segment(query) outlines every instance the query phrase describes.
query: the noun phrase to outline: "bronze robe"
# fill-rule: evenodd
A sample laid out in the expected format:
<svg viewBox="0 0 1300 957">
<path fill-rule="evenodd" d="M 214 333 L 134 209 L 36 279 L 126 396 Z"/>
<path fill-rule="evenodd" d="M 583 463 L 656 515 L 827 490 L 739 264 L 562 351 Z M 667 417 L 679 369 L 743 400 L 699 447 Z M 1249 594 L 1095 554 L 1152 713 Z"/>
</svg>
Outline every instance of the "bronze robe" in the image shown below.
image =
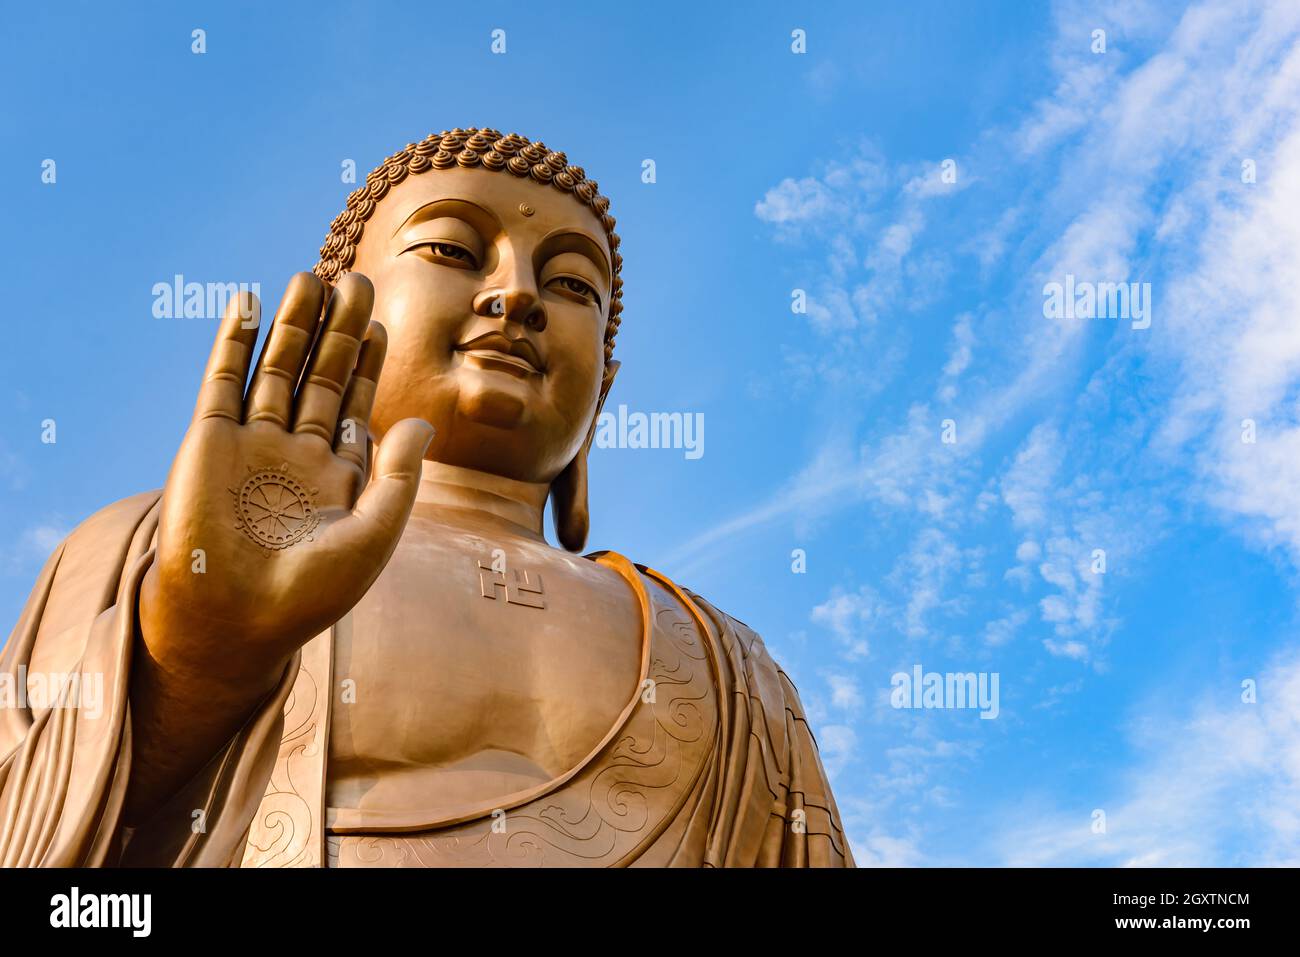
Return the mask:
<svg viewBox="0 0 1300 957">
<path fill-rule="evenodd" d="M 642 682 L 603 741 L 577 766 L 544 784 L 481 806 L 442 806 L 434 795 L 421 813 L 326 807 L 324 800 L 335 630 L 352 626 L 348 615 L 293 656 L 280 683 L 209 765 L 149 820 L 132 829 L 119 820 L 131 769 L 130 673 L 138 586 L 152 558 L 159 492 L 120 501 L 93 516 L 71 533 L 49 559 L 0 658 L 0 675 L 16 685 L 43 668 L 80 674 L 83 683 L 102 679 L 103 701 L 96 710 L 67 682 L 57 707 L 0 707 L 0 866 L 853 866 L 852 856 L 797 691 L 752 630 L 656 573 L 610 552 L 589 556 L 621 573 L 636 593 L 642 610 Z"/>
</svg>

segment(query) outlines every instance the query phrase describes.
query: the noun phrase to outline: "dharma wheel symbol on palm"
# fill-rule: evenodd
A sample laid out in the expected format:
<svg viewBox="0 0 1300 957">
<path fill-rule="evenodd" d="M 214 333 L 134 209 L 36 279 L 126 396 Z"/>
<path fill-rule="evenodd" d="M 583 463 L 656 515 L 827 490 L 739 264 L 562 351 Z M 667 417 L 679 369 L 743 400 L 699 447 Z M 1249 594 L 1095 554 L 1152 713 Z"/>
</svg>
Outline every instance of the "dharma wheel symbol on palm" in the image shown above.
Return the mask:
<svg viewBox="0 0 1300 957">
<path fill-rule="evenodd" d="M 237 527 L 256 543 L 267 550 L 281 550 L 309 537 L 319 523 L 319 516 L 312 498 L 317 490 L 307 488 L 289 473 L 286 464 L 274 469 L 253 472 L 239 490 L 231 490 L 236 496 Z"/>
</svg>

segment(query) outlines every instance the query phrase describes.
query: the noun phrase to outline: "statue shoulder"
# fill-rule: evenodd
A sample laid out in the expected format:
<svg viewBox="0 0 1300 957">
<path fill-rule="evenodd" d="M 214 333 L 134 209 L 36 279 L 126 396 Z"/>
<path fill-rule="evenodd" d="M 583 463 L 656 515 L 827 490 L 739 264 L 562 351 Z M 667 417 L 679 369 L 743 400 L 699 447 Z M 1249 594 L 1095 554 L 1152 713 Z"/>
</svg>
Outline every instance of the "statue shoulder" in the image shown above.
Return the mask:
<svg viewBox="0 0 1300 957">
<path fill-rule="evenodd" d="M 725 646 L 733 647 L 753 687 L 761 689 L 770 705 L 780 701 L 789 710 L 801 718 L 804 713 L 796 686 L 788 674 L 772 656 L 759 633 L 742 620 L 722 611 L 702 596 L 682 586 L 676 586 L 710 621 Z"/>
<path fill-rule="evenodd" d="M 35 582 L 11 634 L 0 655 L 0 670 L 11 670 L 18 665 L 39 660 L 43 669 L 64 672 L 73 667 L 83 654 L 94 620 L 116 602 L 123 571 L 149 548 L 156 522 L 156 507 L 162 492 L 154 491 L 125 498 L 98 510 L 72 530 L 54 549 Z"/>
<path fill-rule="evenodd" d="M 746 658 L 767 663 L 776 666 L 760 634 L 743 621 L 723 611 L 699 594 L 685 587 L 679 586 L 681 592 L 704 613 L 721 633 L 734 635 L 738 642 L 740 651 Z"/>
<path fill-rule="evenodd" d="M 75 528 L 71 534 L 77 534 L 90 529 L 107 527 L 122 524 L 137 525 L 162 497 L 162 489 L 154 489 L 126 497 L 110 503 L 94 512 Z"/>
<path fill-rule="evenodd" d="M 124 547 L 147 520 L 161 498 L 162 490 L 153 490 L 124 498 L 106 505 L 86 518 L 67 535 L 60 547 L 64 550 L 66 560 L 69 551 L 86 549 L 90 553 L 105 551 L 104 546 L 110 542 L 121 542 Z M 152 536 L 152 526 L 148 530 Z"/>
<path fill-rule="evenodd" d="M 55 600 L 44 604 L 47 618 L 63 618 L 55 609 L 61 606 L 101 605 L 115 593 L 116 584 L 130 555 L 146 551 L 156 525 L 156 508 L 161 496 L 161 489 L 126 497 L 103 507 L 85 519 L 63 538 L 49 557 L 33 589 L 32 601 L 39 595 L 46 595 Z"/>
<path fill-rule="evenodd" d="M 723 611 L 702 596 L 687 588 L 682 588 L 683 592 L 720 627 L 736 634 L 741 640 L 742 651 L 749 657 L 772 660 L 759 633 L 743 621 Z"/>
</svg>

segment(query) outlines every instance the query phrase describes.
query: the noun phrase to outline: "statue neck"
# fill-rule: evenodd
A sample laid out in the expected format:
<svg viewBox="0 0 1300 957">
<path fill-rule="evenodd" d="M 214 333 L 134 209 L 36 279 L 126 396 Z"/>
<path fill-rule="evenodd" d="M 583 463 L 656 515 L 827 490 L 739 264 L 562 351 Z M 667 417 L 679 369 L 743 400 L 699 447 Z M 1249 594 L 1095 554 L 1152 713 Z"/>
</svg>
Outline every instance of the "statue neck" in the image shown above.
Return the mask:
<svg viewBox="0 0 1300 957">
<path fill-rule="evenodd" d="M 420 483 L 412 515 L 498 529 L 504 534 L 511 534 L 546 542 L 542 532 L 544 508 L 550 489 L 549 484 L 524 482 L 476 470 L 425 460 L 423 465 Z M 446 515 L 448 511 L 461 513 L 455 516 Z"/>
</svg>

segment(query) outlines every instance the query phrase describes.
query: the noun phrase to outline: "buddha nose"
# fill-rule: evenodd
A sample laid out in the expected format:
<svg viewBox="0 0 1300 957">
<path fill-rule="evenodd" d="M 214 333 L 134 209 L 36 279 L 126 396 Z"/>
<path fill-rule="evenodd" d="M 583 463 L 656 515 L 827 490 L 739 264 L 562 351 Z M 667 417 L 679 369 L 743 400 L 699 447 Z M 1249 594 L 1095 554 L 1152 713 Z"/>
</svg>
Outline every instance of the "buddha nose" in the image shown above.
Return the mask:
<svg viewBox="0 0 1300 957">
<path fill-rule="evenodd" d="M 536 290 L 522 283 L 508 286 L 484 289 L 475 297 L 473 305 L 475 314 L 483 316 L 501 316 L 508 322 L 518 322 L 526 327 L 539 332 L 546 328 L 547 320 L 545 309 Z"/>
</svg>

